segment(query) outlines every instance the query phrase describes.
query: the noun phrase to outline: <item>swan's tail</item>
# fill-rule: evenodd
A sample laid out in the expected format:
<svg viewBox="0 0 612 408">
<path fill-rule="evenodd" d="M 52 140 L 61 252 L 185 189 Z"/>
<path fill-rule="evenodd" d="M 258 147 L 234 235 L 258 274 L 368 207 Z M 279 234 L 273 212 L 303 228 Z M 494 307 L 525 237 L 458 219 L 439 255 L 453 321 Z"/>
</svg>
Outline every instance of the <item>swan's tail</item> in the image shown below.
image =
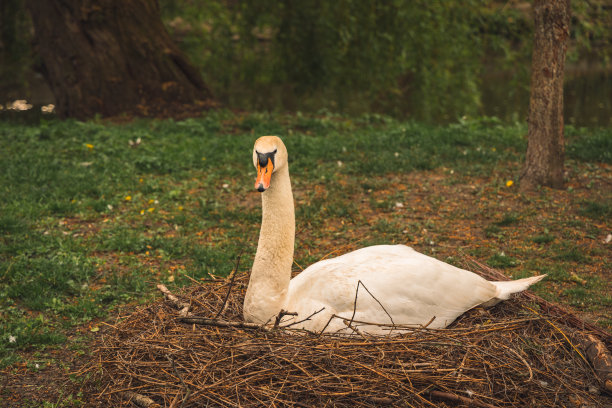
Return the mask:
<svg viewBox="0 0 612 408">
<path fill-rule="evenodd" d="M 495 285 L 497 289 L 497 293 L 495 297 L 489 301 L 482 305 L 486 307 L 492 306 L 498 303 L 503 300 L 507 300 L 513 293 L 517 293 L 526 290 L 530 286 L 538 282 L 544 278 L 546 274 L 542 275 L 536 276 L 515 280 L 509 281 L 492 281 L 491 283 Z"/>
</svg>

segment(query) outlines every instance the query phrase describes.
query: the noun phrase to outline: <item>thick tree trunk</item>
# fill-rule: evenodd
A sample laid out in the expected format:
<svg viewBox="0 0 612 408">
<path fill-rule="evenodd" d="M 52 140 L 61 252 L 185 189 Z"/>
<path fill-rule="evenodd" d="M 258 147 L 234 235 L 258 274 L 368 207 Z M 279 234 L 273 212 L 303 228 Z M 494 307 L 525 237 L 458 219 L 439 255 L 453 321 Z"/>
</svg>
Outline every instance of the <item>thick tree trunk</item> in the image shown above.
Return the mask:
<svg viewBox="0 0 612 408">
<path fill-rule="evenodd" d="M 199 73 L 173 43 L 163 25 L 157 0 L 27 0 L 26 4 L 32 18 L 39 53 L 45 65 L 47 77 L 56 99 L 56 110 L 60 117 L 88 118 L 98 114 L 109 116 L 121 114 L 144 116 L 170 114 L 175 111 L 204 104 L 211 96 Z"/>
<path fill-rule="evenodd" d="M 531 89 L 528 131 L 528 145 L 525 163 L 521 177 L 521 189 L 526 190 L 532 189 L 539 185 L 561 188 L 563 184 L 564 140 L 563 101 L 563 80 L 565 59 L 569 35 L 570 17 L 570 0 L 534 0 L 534 13 L 535 29 L 532 63 Z"/>
</svg>

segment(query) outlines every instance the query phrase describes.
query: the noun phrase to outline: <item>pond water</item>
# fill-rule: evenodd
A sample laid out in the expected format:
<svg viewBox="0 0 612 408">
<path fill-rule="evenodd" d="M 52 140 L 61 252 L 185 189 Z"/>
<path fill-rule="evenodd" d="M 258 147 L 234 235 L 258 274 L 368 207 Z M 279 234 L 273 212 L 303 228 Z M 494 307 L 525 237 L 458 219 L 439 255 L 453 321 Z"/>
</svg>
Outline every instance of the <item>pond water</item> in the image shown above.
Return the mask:
<svg viewBox="0 0 612 408">
<path fill-rule="evenodd" d="M 564 88 L 564 115 L 565 123 L 577 126 L 612 126 L 612 72 L 598 71 L 590 71 L 570 72 L 566 73 Z M 481 90 L 482 94 L 481 98 L 482 102 L 481 114 L 485 116 L 495 116 L 505 121 L 526 120 L 529 106 L 529 88 L 514 85 L 511 77 L 502 75 L 483 78 Z"/>
<path fill-rule="evenodd" d="M 565 123 L 577 126 L 612 126 L 612 70 L 589 67 L 570 67 L 566 69 L 564 91 L 564 111 Z M 497 72 L 492 69 L 482 78 L 480 90 L 481 94 L 481 107 L 478 114 L 484 116 L 494 116 L 506 122 L 526 121 L 529 102 L 529 87 L 524 85 L 524 81 L 516 80 L 511 73 Z M 51 91 L 40 75 L 29 77 L 30 86 L 24 93 L 30 97 L 15 98 L 27 100 L 34 107 L 27 113 L 14 111 L 0 110 L 0 119 L 11 117 L 20 116 L 19 120 L 28 121 L 32 120 L 36 121 L 40 115 L 42 106 L 47 106 L 56 102 Z M 368 107 L 358 106 L 348 110 L 348 114 L 361 114 Z M 457 120 L 451 116 L 437 120 L 442 123 Z M 284 108 L 308 111 L 298 104 L 294 106 Z M 410 112 L 410 107 L 406 106 L 398 110 L 405 112 Z M 0 101 L 6 107 L 11 101 Z M 413 118 L 419 120 L 418 116 Z"/>
</svg>

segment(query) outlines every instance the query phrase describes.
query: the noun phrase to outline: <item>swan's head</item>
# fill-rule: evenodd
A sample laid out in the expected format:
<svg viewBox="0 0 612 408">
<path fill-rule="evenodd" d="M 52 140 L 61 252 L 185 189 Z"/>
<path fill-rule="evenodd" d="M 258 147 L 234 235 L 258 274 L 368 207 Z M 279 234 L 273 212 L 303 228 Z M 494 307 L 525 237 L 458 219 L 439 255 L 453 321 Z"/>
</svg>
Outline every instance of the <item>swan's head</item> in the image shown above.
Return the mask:
<svg viewBox="0 0 612 408">
<path fill-rule="evenodd" d="M 276 136 L 262 136 L 256 140 L 253 152 L 253 163 L 257 171 L 257 178 L 255 182 L 255 188 L 260 192 L 267 190 L 270 186 L 272 174 L 279 169 L 287 165 L 287 160 L 288 156 L 286 148 L 284 144 L 280 138 Z"/>
</svg>

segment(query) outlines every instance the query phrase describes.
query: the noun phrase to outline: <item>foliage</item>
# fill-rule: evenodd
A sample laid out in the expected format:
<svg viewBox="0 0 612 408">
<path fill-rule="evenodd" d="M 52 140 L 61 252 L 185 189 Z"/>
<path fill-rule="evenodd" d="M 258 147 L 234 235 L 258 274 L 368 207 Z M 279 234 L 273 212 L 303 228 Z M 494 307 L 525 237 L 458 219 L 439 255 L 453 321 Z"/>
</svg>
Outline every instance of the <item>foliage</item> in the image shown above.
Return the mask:
<svg viewBox="0 0 612 408">
<path fill-rule="evenodd" d="M 22 0 L 3 0 L 0 4 L 0 94 L 2 97 L 0 104 L 7 102 L 6 98 L 15 98 L 17 95 L 13 91 L 17 88 L 25 86 L 25 68 L 29 66 L 31 62 L 30 48 L 30 22 Z"/>
<path fill-rule="evenodd" d="M 370 0 L 366 1 L 346 0 L 330 2 L 319 0 L 297 0 L 245 2 L 239 4 L 198 0 L 167 0 L 162 2 L 164 18 L 181 45 L 202 69 L 219 98 L 230 105 L 249 109 L 306 110 L 315 111 L 322 108 L 334 111 L 357 112 L 377 111 L 404 117 L 408 116 L 428 121 L 452 121 L 459 117 L 477 115 L 482 99 L 481 76 L 504 73 L 518 95 L 528 88 L 533 25 L 529 9 L 520 4 L 481 0 L 459 1 L 420 1 L 413 2 Z M 598 52 L 598 60 L 606 62 L 611 52 L 608 18 L 600 1 L 592 8 L 584 1 L 572 2 L 575 17 L 570 57 L 575 60 Z"/>
</svg>

